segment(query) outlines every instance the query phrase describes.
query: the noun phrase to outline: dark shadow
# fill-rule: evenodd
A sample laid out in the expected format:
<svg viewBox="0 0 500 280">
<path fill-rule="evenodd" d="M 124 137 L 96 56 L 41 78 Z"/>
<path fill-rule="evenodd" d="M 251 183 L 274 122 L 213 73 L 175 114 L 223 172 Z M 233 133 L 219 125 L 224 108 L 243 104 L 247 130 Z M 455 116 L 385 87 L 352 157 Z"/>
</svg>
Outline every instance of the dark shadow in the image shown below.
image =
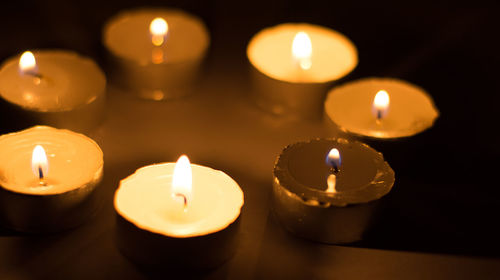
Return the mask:
<svg viewBox="0 0 500 280">
<path fill-rule="evenodd" d="M 493 257 L 500 257 L 500 243 L 498 239 L 500 228 L 492 219 L 492 213 L 496 213 L 496 197 L 487 198 L 471 191 L 469 184 L 423 184 L 400 180 L 396 184 L 393 190 L 388 196 L 379 220 L 366 234 L 364 240 L 351 245 L 361 247 L 396 250 Z"/>
</svg>

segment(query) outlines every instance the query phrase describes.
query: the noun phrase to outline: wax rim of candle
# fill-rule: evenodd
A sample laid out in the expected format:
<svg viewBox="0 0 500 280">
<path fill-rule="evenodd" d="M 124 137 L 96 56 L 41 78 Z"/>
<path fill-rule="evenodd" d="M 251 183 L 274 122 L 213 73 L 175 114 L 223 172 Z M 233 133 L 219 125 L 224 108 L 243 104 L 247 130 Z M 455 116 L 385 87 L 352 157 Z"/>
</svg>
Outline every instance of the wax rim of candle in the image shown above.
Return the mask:
<svg viewBox="0 0 500 280">
<path fill-rule="evenodd" d="M 106 84 L 106 77 L 102 69 L 90 58 L 70 50 L 60 49 L 36 49 L 32 51 L 37 61 L 37 67 L 39 67 L 40 74 L 44 77 L 43 62 L 46 56 L 57 56 L 58 59 L 75 59 L 75 63 L 79 63 L 79 69 L 84 69 L 88 70 L 88 75 L 80 75 L 81 73 L 68 72 L 64 69 L 65 78 L 73 82 L 82 80 L 82 83 L 91 84 L 94 90 L 89 90 L 89 97 L 75 104 L 71 103 L 61 105 L 59 100 L 48 106 L 41 108 L 35 105 L 27 104 L 23 100 L 14 99 L 9 95 L 5 96 L 0 91 L 0 94 L 7 102 L 33 111 L 42 112 L 66 112 L 80 109 L 93 102 L 101 96 L 105 94 Z M 11 67 L 16 67 L 15 73 L 18 74 L 18 63 L 21 53 L 4 61 L 0 66 L 0 73 Z M 44 76 L 52 83 L 57 79 L 49 74 Z M 69 94 L 64 95 L 67 100 L 72 100 L 70 96 L 74 96 L 74 92 Z M 61 65 L 61 69 L 67 66 Z M 93 79 L 88 79 L 90 75 Z"/>
<path fill-rule="evenodd" d="M 65 195 L 74 192 L 86 191 L 87 187 L 95 187 L 102 180 L 103 170 L 103 152 L 97 143 L 92 139 L 82 134 L 70 130 L 53 128 L 53 127 L 39 125 L 21 131 L 5 134 L 0 136 L 0 143 L 5 140 L 10 139 L 19 138 L 18 142 L 24 145 L 33 146 L 33 143 L 26 143 L 25 137 L 35 133 L 51 131 L 51 135 L 60 134 L 70 135 L 70 136 L 80 140 L 92 147 L 98 155 L 99 161 L 94 163 L 95 169 L 88 172 L 89 175 L 85 183 L 66 186 L 63 188 L 50 188 L 45 191 L 33 193 L 29 191 L 29 188 L 20 188 L 17 185 L 4 180 L 5 174 L 0 173 L 0 187 L 8 191 L 15 193 L 19 193 L 30 196 L 56 196 L 64 194 Z M 48 178 L 51 179 L 50 172 L 49 172 Z M 26 171 L 32 173 L 28 170 Z"/>
<path fill-rule="evenodd" d="M 343 34 L 327 27 L 306 23 L 296 22 L 298 23 L 285 23 L 274 26 L 268 27 L 260 31 L 253 36 L 247 46 L 246 52 L 248 61 L 261 73 L 275 80 L 291 83 L 308 84 L 315 84 L 331 82 L 340 79 L 344 77 L 354 70 L 358 63 L 358 53 L 355 44 L 347 37 Z M 259 44 L 262 44 L 263 38 L 271 37 L 278 32 L 290 31 L 289 29 L 299 32 L 309 29 L 315 32 L 321 33 L 323 37 L 324 33 L 336 39 L 335 42 L 342 42 L 349 51 L 341 55 L 343 57 L 351 57 L 351 62 L 340 71 L 330 73 L 326 75 L 322 72 L 323 78 L 311 77 L 304 80 L 298 80 L 294 77 L 289 77 L 286 75 L 276 73 L 266 68 L 256 55 Z M 317 47 L 323 47 L 313 43 L 313 53 L 311 58 L 313 59 L 318 52 Z M 293 36 L 290 39 L 290 57 Z M 311 37 L 315 34 L 307 34 Z"/>
<path fill-rule="evenodd" d="M 154 168 L 171 166 L 173 170 L 175 163 L 171 162 L 159 163 L 146 166 L 139 168 L 135 172 L 124 179 L 121 180 L 118 188 L 115 192 L 114 199 L 114 207 L 116 212 L 126 220 L 141 229 L 172 238 L 187 238 L 200 236 L 204 236 L 221 231 L 236 221 L 241 214 L 241 211 L 244 204 L 244 194 L 237 182 L 228 175 L 222 171 L 213 169 L 209 167 L 204 166 L 191 163 L 194 175 L 196 169 L 201 169 L 205 171 L 212 172 L 211 176 L 218 176 L 218 179 L 230 182 L 238 188 L 231 188 L 230 191 L 238 195 L 236 196 L 241 196 L 240 203 L 235 204 L 234 213 L 222 223 L 217 224 L 204 229 L 203 231 L 198 230 L 194 232 L 180 233 L 176 231 L 172 232 L 144 222 L 133 218 L 132 212 L 128 213 L 128 209 L 122 209 L 119 197 L 121 192 L 123 191 L 126 184 L 136 179 L 143 172 Z M 197 221 L 186 224 L 189 226 L 201 221 Z"/>
<path fill-rule="evenodd" d="M 305 202 L 314 201 L 325 207 L 334 206 L 345 206 L 351 204 L 355 204 L 366 203 L 380 198 L 387 194 L 393 187 L 395 180 L 395 174 L 391 167 L 384 159 L 382 154 L 365 144 L 358 141 L 352 141 L 342 138 L 337 138 L 325 139 L 317 138 L 304 142 L 300 142 L 291 144 L 285 147 L 280 155 L 277 159 L 273 170 L 275 183 L 282 187 L 292 196 L 296 196 Z M 338 192 L 331 195 L 327 194 L 323 191 L 309 187 L 296 180 L 289 170 L 288 165 L 291 155 L 287 151 L 302 145 L 307 145 L 318 141 L 332 141 L 332 144 L 343 145 L 351 145 L 364 150 L 368 153 L 373 153 L 377 167 L 377 172 L 370 182 L 351 191 Z"/>
<path fill-rule="evenodd" d="M 324 105 L 325 117 L 339 127 L 340 130 L 360 136 L 376 139 L 383 139 L 394 140 L 413 136 L 424 131 L 433 126 L 439 116 L 439 112 L 432 98 L 423 88 L 403 80 L 395 78 L 370 77 L 348 82 L 342 85 L 335 87 L 328 92 Z M 418 119 L 408 123 L 405 127 L 400 128 L 396 130 L 387 128 L 383 126 L 375 126 L 371 128 L 365 128 L 359 124 L 347 124 L 337 112 L 341 106 L 346 107 L 346 104 L 339 102 L 339 98 L 353 94 L 362 95 L 367 93 L 356 91 L 356 87 L 363 87 L 372 84 L 373 92 L 370 92 L 374 98 L 376 92 L 381 89 L 387 89 L 388 85 L 395 85 L 406 88 L 421 95 L 421 99 L 425 106 L 421 111 L 425 111 L 427 115 L 421 115 Z M 388 90 L 391 100 L 389 107 L 390 112 L 394 107 L 394 99 L 398 92 Z M 388 113 L 386 121 L 391 119 L 391 113 Z M 354 108 L 353 111 L 359 112 L 360 108 Z M 373 124 L 375 124 L 375 118 L 373 118 Z M 373 100 L 369 99 L 370 103 Z"/>
<path fill-rule="evenodd" d="M 191 14 L 180 9 L 170 8 L 152 8 L 142 7 L 144 8 L 139 8 L 123 10 L 119 12 L 106 22 L 103 29 L 102 36 L 102 42 L 111 53 L 116 56 L 125 61 L 136 63 L 142 66 L 151 65 L 159 67 L 162 65 L 181 64 L 187 63 L 198 60 L 205 55 L 210 45 L 210 37 L 208 29 L 203 20 L 195 15 Z M 174 32 L 175 26 L 167 19 L 172 16 L 177 17 L 184 17 L 197 24 L 204 35 L 204 40 L 205 45 L 200 48 L 196 53 L 190 55 L 188 59 L 182 58 L 184 59 L 172 61 L 168 59 L 164 60 L 160 63 L 153 63 L 149 60 L 144 60 L 130 57 L 122 52 L 117 46 L 110 41 L 110 34 L 120 23 L 129 20 L 129 17 L 143 14 L 151 14 L 151 21 L 156 17 L 164 18 L 169 26 L 169 30 L 167 34 Z M 156 49 L 164 49 L 167 44 L 165 43 L 158 47 L 153 47 Z M 149 32 L 149 27 L 146 31 Z"/>
</svg>

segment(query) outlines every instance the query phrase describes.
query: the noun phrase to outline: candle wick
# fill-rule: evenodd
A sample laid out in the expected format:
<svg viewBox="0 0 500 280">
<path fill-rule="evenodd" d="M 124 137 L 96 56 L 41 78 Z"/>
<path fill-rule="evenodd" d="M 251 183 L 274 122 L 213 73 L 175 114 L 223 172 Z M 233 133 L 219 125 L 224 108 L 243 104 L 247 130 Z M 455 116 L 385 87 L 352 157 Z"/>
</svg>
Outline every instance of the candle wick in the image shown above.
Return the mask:
<svg viewBox="0 0 500 280">
<path fill-rule="evenodd" d="M 35 78 L 42 79 L 42 75 L 38 73 L 32 72 L 27 73 Z"/>
<path fill-rule="evenodd" d="M 376 123 L 377 125 L 381 125 L 382 121 L 382 110 L 377 110 Z"/>
<path fill-rule="evenodd" d="M 34 78 L 42 79 L 43 78 L 41 74 L 37 72 L 39 71 L 35 68 L 36 69 L 22 70 L 21 71 L 22 74 L 32 76 Z"/>
<path fill-rule="evenodd" d="M 330 171 L 335 174 L 339 173 L 340 170 L 339 169 L 337 165 L 333 164 L 333 166 L 331 166 Z"/>
<path fill-rule="evenodd" d="M 42 79 L 44 79 L 42 75 L 37 72 L 38 71 L 32 70 L 34 71 L 26 71 L 24 74 L 31 76 L 33 79 L 34 84 L 39 85 L 41 84 Z"/>
<path fill-rule="evenodd" d="M 183 194 L 179 193 L 175 193 L 175 197 L 176 196 L 182 197 L 183 201 L 184 210 L 186 210 L 187 206 L 187 197 Z"/>
<path fill-rule="evenodd" d="M 44 180 L 44 175 L 43 170 L 41 166 L 38 167 L 39 179 L 39 185 L 41 186 L 45 186 L 46 184 L 46 182 Z"/>
<path fill-rule="evenodd" d="M 39 179 L 42 180 L 44 179 L 44 176 L 43 171 L 41 166 L 38 167 Z"/>
</svg>

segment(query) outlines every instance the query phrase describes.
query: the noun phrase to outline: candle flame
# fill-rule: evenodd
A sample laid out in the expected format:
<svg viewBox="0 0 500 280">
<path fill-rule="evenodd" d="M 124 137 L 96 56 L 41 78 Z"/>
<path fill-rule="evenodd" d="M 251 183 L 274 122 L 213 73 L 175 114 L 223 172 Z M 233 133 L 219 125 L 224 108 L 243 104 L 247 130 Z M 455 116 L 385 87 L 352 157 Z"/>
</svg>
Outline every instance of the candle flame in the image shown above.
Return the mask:
<svg viewBox="0 0 500 280">
<path fill-rule="evenodd" d="M 192 173 L 190 161 L 186 155 L 182 155 L 175 164 L 172 181 L 172 196 L 175 198 L 182 197 L 185 205 L 189 201 L 192 193 Z"/>
<path fill-rule="evenodd" d="M 25 51 L 21 56 L 19 60 L 19 68 L 22 74 L 27 73 L 29 74 L 32 73 L 36 74 L 37 70 L 37 66 L 35 58 L 32 52 L 28 51 Z"/>
<path fill-rule="evenodd" d="M 161 46 L 164 42 L 164 39 L 168 31 L 168 25 L 166 21 L 162 18 L 161 17 L 157 17 L 151 21 L 149 28 L 151 36 L 152 36 L 152 41 L 153 45 L 157 46 Z"/>
<path fill-rule="evenodd" d="M 387 91 L 383 90 L 381 90 L 377 92 L 373 101 L 373 107 L 375 116 L 380 120 L 381 119 L 387 115 L 389 107 L 390 101 L 389 95 L 388 95 Z"/>
<path fill-rule="evenodd" d="M 45 179 L 43 178 L 47 176 L 49 167 L 47 158 L 46 153 L 44 149 L 41 145 L 36 145 L 33 151 L 32 156 L 32 165 L 31 163 L 33 174 L 40 180 Z"/>
<path fill-rule="evenodd" d="M 340 170 L 341 162 L 341 157 L 338 149 L 336 148 L 332 148 L 329 152 L 326 158 L 326 164 L 332 168 L 334 172 L 338 172 Z"/>
<path fill-rule="evenodd" d="M 312 44 L 309 36 L 304 32 L 298 32 L 295 36 L 293 40 L 292 47 L 292 53 L 293 57 L 297 60 L 301 69 L 306 70 L 310 69 L 312 65 L 311 59 L 312 53 Z"/>
</svg>

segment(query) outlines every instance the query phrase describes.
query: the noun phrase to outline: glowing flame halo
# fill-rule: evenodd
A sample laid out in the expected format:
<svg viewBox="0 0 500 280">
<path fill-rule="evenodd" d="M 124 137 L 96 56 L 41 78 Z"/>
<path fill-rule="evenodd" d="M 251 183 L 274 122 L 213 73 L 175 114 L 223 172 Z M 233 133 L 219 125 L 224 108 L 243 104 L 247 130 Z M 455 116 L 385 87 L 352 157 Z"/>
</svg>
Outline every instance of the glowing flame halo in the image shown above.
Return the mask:
<svg viewBox="0 0 500 280">
<path fill-rule="evenodd" d="M 47 176 L 49 169 L 49 167 L 46 153 L 44 149 L 41 145 L 36 145 L 32 153 L 32 158 L 31 165 L 33 174 L 40 180 L 45 179 L 43 178 Z"/>
<path fill-rule="evenodd" d="M 151 22 L 149 28 L 150 33 L 152 37 L 152 41 L 153 45 L 157 46 L 161 46 L 164 43 L 165 37 L 168 32 L 168 24 L 164 19 L 160 17 L 155 17 Z"/>
<path fill-rule="evenodd" d="M 301 69 L 306 70 L 310 69 L 312 65 L 311 57 L 312 55 L 312 44 L 310 38 L 306 33 L 301 31 L 296 34 L 293 40 L 292 47 L 292 55 L 298 62 Z"/>
<path fill-rule="evenodd" d="M 379 90 L 381 91 L 378 91 L 374 98 L 373 103 L 373 112 L 376 118 L 379 120 L 383 118 L 387 115 L 389 107 L 390 101 L 389 95 L 388 95 L 387 91 L 383 90 Z"/>
</svg>

